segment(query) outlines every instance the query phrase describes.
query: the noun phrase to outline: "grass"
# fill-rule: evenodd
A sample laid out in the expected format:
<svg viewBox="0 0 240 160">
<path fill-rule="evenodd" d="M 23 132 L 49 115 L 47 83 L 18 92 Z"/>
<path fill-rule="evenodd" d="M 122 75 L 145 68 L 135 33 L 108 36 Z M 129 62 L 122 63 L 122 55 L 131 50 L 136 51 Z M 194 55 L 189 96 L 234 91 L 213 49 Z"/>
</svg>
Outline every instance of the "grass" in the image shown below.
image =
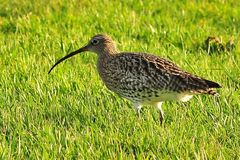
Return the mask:
<svg viewBox="0 0 240 160">
<path fill-rule="evenodd" d="M 0 159 L 135 159 L 240 159 L 240 107 L 239 103 L 240 71 L 240 52 L 239 48 L 240 18 L 239 2 L 231 1 L 158 1 L 133 1 L 123 2 L 84 0 L 78 1 L 72 0 L 48 1 L 44 0 L 28 1 L 20 0 L 6 1 L 0 0 Z M 82 54 L 70 59 L 56 68 L 49 76 L 47 72 L 57 59 L 86 44 L 90 37 L 98 33 L 106 33 L 114 38 L 120 51 L 134 51 L 149 52 L 170 59 L 186 70 L 222 84 L 223 88 L 219 90 L 221 98 L 214 98 L 210 96 L 197 96 L 187 103 L 169 102 L 164 103 L 165 121 L 163 126 L 159 126 L 158 119 L 158 114 L 155 109 L 149 106 L 144 107 L 141 117 L 137 117 L 130 102 L 121 98 L 108 90 L 103 84 L 96 70 L 96 55 L 91 53 Z M 200 46 L 209 35 L 222 36 L 225 42 L 232 36 L 235 38 L 236 48 L 234 52 L 208 55 Z"/>
</svg>

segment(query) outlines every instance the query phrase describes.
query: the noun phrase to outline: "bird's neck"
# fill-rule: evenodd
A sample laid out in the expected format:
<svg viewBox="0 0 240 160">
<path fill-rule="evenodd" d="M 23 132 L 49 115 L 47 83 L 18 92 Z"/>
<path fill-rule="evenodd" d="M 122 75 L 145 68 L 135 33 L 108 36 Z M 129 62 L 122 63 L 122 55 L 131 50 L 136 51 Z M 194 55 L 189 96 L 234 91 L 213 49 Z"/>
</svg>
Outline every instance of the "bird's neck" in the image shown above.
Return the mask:
<svg viewBox="0 0 240 160">
<path fill-rule="evenodd" d="M 117 53 L 111 53 L 107 52 L 109 53 L 104 53 L 98 54 L 98 58 L 97 67 L 99 71 L 99 73 L 104 72 L 104 70 L 108 68 L 108 65 L 109 63 L 114 57 Z"/>
<path fill-rule="evenodd" d="M 115 47 L 107 48 L 108 47 L 104 48 L 98 52 L 98 55 L 99 61 L 105 61 L 109 59 L 111 59 L 111 57 L 117 54 L 117 51 Z"/>
<path fill-rule="evenodd" d="M 114 45 L 110 47 L 104 47 L 102 50 L 102 55 L 107 55 L 105 56 L 117 54 L 117 50 L 115 46 Z"/>
<path fill-rule="evenodd" d="M 100 53 L 102 54 L 98 54 L 98 63 L 103 64 L 104 64 L 113 57 L 116 53 L 104 52 Z"/>
<path fill-rule="evenodd" d="M 102 68 L 102 69 L 107 67 L 108 62 L 111 61 L 112 58 L 117 54 L 117 50 L 115 46 L 116 45 L 111 45 L 111 47 L 106 46 L 104 47 L 100 50 L 99 49 L 98 56 L 98 69 Z"/>
</svg>

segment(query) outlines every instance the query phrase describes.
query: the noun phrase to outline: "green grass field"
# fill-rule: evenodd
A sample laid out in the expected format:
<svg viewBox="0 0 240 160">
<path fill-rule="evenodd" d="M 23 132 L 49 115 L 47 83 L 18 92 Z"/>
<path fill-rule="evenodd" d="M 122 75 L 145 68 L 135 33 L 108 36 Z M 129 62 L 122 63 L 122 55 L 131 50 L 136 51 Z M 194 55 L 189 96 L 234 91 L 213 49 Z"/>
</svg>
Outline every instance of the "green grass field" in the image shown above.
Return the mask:
<svg viewBox="0 0 240 160">
<path fill-rule="evenodd" d="M 57 2 L 53 1 L 0 0 L 0 159 L 150 159 L 240 159 L 240 51 L 238 42 L 240 31 L 240 2 L 235 0 L 227 1 L 221 0 L 212 2 L 206 1 L 171 1 L 163 0 L 158 2 L 148 0 L 142 1 L 115 2 L 106 0 L 102 1 L 86 0 L 73 1 L 62 0 Z M 163 126 L 159 126 L 157 110 L 150 106 L 145 106 L 142 111 L 141 117 L 137 117 L 131 103 L 108 90 L 103 84 L 96 70 L 96 64 L 97 56 L 92 53 L 85 53 L 74 57 L 59 65 L 49 76 L 47 73 L 51 66 L 59 59 L 71 51 L 75 50 L 87 43 L 90 37 L 98 33 L 104 33 L 110 35 L 116 42 L 120 51 L 135 51 L 152 53 L 171 60 L 187 71 L 217 82 L 221 84 L 223 88 L 218 90 L 221 95 L 220 99 L 204 95 L 195 97 L 187 103 L 173 102 L 164 102 L 165 120 Z M 234 51 L 207 55 L 201 46 L 206 38 L 211 35 L 222 36 L 224 41 L 229 40 L 231 36 L 235 38 L 236 47 Z"/>
</svg>

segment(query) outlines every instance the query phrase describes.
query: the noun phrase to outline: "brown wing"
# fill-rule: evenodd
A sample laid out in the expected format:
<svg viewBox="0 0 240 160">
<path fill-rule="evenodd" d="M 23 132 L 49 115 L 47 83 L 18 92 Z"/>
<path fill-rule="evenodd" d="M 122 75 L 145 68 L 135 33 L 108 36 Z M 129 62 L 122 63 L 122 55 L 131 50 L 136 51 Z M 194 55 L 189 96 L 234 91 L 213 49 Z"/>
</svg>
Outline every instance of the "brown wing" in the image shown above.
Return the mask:
<svg viewBox="0 0 240 160">
<path fill-rule="evenodd" d="M 116 91 L 133 91 L 131 92 L 139 91 L 139 92 L 143 91 L 150 92 L 154 90 L 164 91 L 168 90 L 169 91 L 181 92 L 186 91 L 207 92 L 209 88 L 216 88 L 220 87 L 217 83 L 209 81 L 193 75 L 182 70 L 177 66 L 173 63 L 165 59 L 156 56 L 143 53 L 122 53 L 118 54 L 108 62 L 107 69 L 104 71 L 106 76 L 102 76 L 105 83 L 111 89 Z"/>
<path fill-rule="evenodd" d="M 144 53 L 144 58 L 147 62 L 158 70 L 158 72 L 162 73 L 168 76 L 168 82 L 166 87 L 168 90 L 180 92 L 183 91 L 209 92 L 211 88 L 218 88 L 222 87 L 220 85 L 216 83 L 202 78 L 195 75 L 189 73 L 179 68 L 178 66 L 171 62 L 163 58 L 158 57 L 153 55 L 145 54 Z"/>
</svg>

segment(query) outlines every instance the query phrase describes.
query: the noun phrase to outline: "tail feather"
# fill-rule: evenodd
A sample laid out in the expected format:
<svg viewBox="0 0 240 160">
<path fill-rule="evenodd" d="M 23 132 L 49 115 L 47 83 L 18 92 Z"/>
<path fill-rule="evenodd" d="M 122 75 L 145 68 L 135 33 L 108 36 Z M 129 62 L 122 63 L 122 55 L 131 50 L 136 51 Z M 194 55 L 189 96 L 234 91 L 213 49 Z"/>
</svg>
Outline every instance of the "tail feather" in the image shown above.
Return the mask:
<svg viewBox="0 0 240 160">
<path fill-rule="evenodd" d="M 214 88 L 221 88 L 221 87 L 218 83 L 211 81 L 205 79 L 205 81 L 207 84 L 209 88 L 206 92 L 206 94 L 208 94 L 212 95 L 216 97 L 217 97 L 221 96 L 214 90 L 211 89 Z"/>
<path fill-rule="evenodd" d="M 209 88 L 221 88 L 221 87 L 218 83 L 204 79 L 205 83 L 207 84 Z"/>
<path fill-rule="evenodd" d="M 221 96 L 214 90 L 212 89 L 215 88 L 221 88 L 221 87 L 218 83 L 208 80 L 202 78 L 196 77 L 197 78 L 192 78 L 192 79 L 195 83 L 192 82 L 191 85 L 192 89 L 191 90 L 192 93 L 199 94 L 209 94 L 217 97 Z"/>
<path fill-rule="evenodd" d="M 201 89 L 199 90 L 192 91 L 192 93 L 197 94 L 207 94 L 217 97 L 221 96 L 218 94 L 220 93 L 218 93 L 214 90 L 210 89 L 204 90 Z"/>
<path fill-rule="evenodd" d="M 220 97 L 220 95 L 214 90 L 209 89 L 206 93 L 207 94 L 208 94 L 212 95 L 216 97 Z"/>
</svg>

